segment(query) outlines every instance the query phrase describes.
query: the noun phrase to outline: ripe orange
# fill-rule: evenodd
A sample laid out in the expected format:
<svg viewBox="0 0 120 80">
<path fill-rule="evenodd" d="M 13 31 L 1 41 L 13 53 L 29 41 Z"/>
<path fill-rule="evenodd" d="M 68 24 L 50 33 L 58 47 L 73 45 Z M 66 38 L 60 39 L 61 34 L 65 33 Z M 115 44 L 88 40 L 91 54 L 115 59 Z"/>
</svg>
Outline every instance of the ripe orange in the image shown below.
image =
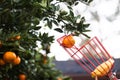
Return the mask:
<svg viewBox="0 0 120 80">
<path fill-rule="evenodd" d="M 19 34 L 17 37 L 16 35 L 14 39 L 16 40 L 19 40 L 21 37 Z"/>
<path fill-rule="evenodd" d="M 16 54 L 14 52 L 8 51 L 6 52 L 5 52 L 3 56 L 3 60 L 8 63 L 9 63 L 13 62 L 16 58 Z"/>
<path fill-rule="evenodd" d="M 14 36 L 7 39 L 7 41 L 11 41 L 20 40 L 21 36 L 19 35 L 15 36 Z"/>
<path fill-rule="evenodd" d="M 3 65 L 5 65 L 5 61 L 2 59 L 0 59 L 0 63 L 1 67 Z"/>
<path fill-rule="evenodd" d="M 64 80 L 60 77 L 58 77 L 57 80 Z"/>
<path fill-rule="evenodd" d="M 20 79 L 18 80 L 26 80 L 26 75 L 24 74 L 19 74 L 18 78 Z"/>
<path fill-rule="evenodd" d="M 111 59 L 109 59 L 101 64 L 97 66 L 93 72 L 91 72 L 91 76 L 93 77 L 97 77 L 95 76 L 100 77 L 107 75 L 108 71 L 109 72 L 113 65 L 114 61 L 114 60 L 110 58 Z"/>
<path fill-rule="evenodd" d="M 72 35 L 67 35 L 69 36 L 66 36 L 63 38 L 62 45 L 67 48 L 71 48 L 75 43 L 75 41 Z"/>
<path fill-rule="evenodd" d="M 18 55 L 15 60 L 14 59 L 12 63 L 15 65 L 16 65 L 20 64 L 21 60 L 21 59 Z"/>
</svg>

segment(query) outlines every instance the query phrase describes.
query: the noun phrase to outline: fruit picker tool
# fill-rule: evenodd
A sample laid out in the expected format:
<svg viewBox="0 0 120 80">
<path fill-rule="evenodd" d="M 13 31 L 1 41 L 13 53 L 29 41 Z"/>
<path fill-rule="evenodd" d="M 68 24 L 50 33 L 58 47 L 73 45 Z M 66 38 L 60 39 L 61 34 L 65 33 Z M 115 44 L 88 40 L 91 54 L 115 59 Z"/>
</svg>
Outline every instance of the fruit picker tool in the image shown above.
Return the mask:
<svg viewBox="0 0 120 80">
<path fill-rule="evenodd" d="M 63 48 L 73 59 L 74 60 L 89 74 L 96 80 L 98 80 L 99 77 L 108 76 L 110 80 L 119 80 L 116 76 L 112 71 L 115 62 L 113 57 L 109 54 L 102 44 L 96 36 L 92 38 L 87 41 L 81 46 L 76 46 L 76 44 L 75 44 L 71 47 L 66 47 L 63 45 L 62 44 L 63 41 L 66 36 L 67 36 L 69 35 L 65 35 L 57 39 L 57 41 Z M 71 43 L 69 39 L 68 37 L 69 44 L 70 43 Z"/>
</svg>

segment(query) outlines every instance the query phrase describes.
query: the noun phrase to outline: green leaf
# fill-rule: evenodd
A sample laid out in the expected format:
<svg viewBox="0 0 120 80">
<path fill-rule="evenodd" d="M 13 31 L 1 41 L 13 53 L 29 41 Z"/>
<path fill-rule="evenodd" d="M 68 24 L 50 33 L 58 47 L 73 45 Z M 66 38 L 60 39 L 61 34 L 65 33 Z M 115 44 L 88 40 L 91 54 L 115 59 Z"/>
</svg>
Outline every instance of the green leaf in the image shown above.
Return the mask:
<svg viewBox="0 0 120 80">
<path fill-rule="evenodd" d="M 51 20 L 47 20 L 48 27 L 51 29 L 52 27 L 52 21 Z"/>
<path fill-rule="evenodd" d="M 48 6 L 47 5 L 47 0 L 42 0 L 41 5 L 44 7 Z"/>
<path fill-rule="evenodd" d="M 84 30 L 84 32 L 90 32 L 92 30 Z"/>
<path fill-rule="evenodd" d="M 40 30 L 41 28 L 41 26 L 37 26 L 37 27 L 32 28 L 35 30 Z"/>
<path fill-rule="evenodd" d="M 63 31 L 63 30 L 59 28 L 55 28 L 54 30 L 59 32 L 62 33 Z"/>
<path fill-rule="evenodd" d="M 83 26 L 86 28 L 87 28 L 91 25 L 89 24 L 84 24 Z"/>
<path fill-rule="evenodd" d="M 58 26 L 59 23 L 55 20 L 52 20 L 53 23 Z"/>
<path fill-rule="evenodd" d="M 88 38 L 90 38 L 90 36 L 86 35 L 88 34 L 82 33 L 81 34 Z"/>
<path fill-rule="evenodd" d="M 79 2 L 75 2 L 75 6 L 79 4 Z"/>
<path fill-rule="evenodd" d="M 94 0 L 89 0 L 88 3 L 90 3 Z"/>
<path fill-rule="evenodd" d="M 73 11 L 71 11 L 70 9 L 70 15 L 73 19 L 74 15 Z"/>
</svg>

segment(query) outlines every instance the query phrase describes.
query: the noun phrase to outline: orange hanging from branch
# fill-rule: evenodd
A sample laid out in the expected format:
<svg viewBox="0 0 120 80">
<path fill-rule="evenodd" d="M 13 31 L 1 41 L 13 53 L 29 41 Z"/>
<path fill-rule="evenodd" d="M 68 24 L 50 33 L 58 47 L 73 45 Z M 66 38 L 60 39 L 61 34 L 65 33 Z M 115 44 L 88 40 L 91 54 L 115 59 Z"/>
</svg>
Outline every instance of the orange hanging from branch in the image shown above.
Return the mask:
<svg viewBox="0 0 120 80">
<path fill-rule="evenodd" d="M 63 46 L 67 48 L 71 48 L 73 45 L 74 47 L 75 41 L 72 35 L 67 35 L 69 36 L 66 36 L 63 38 L 62 45 Z"/>
<path fill-rule="evenodd" d="M 20 64 L 21 60 L 21 59 L 18 55 L 15 60 L 14 59 L 12 63 L 15 65 L 16 65 Z"/>
<path fill-rule="evenodd" d="M 19 80 L 26 80 L 26 75 L 22 73 L 23 74 L 19 74 L 18 76 Z"/>
<path fill-rule="evenodd" d="M 8 63 L 9 63 L 13 62 L 16 58 L 16 54 L 14 52 L 8 51 L 6 52 L 5 52 L 3 56 L 3 60 Z"/>
<path fill-rule="evenodd" d="M 3 65 L 5 65 L 5 61 L 2 59 L 0 59 L 0 63 L 1 67 Z"/>
<path fill-rule="evenodd" d="M 20 40 L 21 36 L 19 35 L 18 35 L 13 38 L 16 40 Z"/>
</svg>

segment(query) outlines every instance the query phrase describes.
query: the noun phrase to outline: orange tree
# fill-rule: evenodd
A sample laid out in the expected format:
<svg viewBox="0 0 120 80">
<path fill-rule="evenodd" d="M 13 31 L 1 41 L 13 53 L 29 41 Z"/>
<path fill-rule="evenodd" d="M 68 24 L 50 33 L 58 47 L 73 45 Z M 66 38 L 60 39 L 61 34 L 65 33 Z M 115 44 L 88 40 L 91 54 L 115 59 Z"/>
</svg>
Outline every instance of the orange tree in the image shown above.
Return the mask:
<svg viewBox="0 0 120 80">
<path fill-rule="evenodd" d="M 60 80 L 68 80 L 71 78 L 63 76 L 62 74 L 59 70 L 55 69 L 55 66 L 53 62 L 54 58 L 49 58 L 48 55 L 50 52 L 50 46 L 53 42 L 54 40 L 54 36 L 49 36 L 49 33 L 46 32 L 42 33 L 39 30 L 42 28 L 47 26 L 49 29 L 59 31 L 57 32 L 71 33 L 75 35 L 76 35 L 82 34 L 89 38 L 84 32 L 90 31 L 86 29 L 89 25 L 90 24 L 85 24 L 85 18 L 80 15 L 76 16 L 74 14 L 71 5 L 73 4 L 77 5 L 79 2 L 79 0 L 60 0 L 54 3 L 50 3 L 53 1 L 51 0 L 0 0 L 0 79 L 3 80 Z M 66 2 L 69 10 L 69 12 L 60 9 L 60 5 L 56 5 L 62 2 Z M 87 4 L 88 4 L 93 0 L 80 0 L 81 1 Z M 39 46 L 35 42 L 40 41 L 39 45 L 41 45 L 39 52 L 36 48 Z M 45 22 L 46 26 L 44 25 L 40 26 L 40 21 Z M 80 22 L 75 22 L 80 18 Z M 60 26 L 58 27 L 53 27 L 53 24 L 57 26 Z M 46 53 L 42 53 L 40 50 L 44 51 Z M 62 26 L 58 25 L 62 23 L 63 24 Z M 56 12 L 60 12 L 57 15 Z"/>
</svg>

